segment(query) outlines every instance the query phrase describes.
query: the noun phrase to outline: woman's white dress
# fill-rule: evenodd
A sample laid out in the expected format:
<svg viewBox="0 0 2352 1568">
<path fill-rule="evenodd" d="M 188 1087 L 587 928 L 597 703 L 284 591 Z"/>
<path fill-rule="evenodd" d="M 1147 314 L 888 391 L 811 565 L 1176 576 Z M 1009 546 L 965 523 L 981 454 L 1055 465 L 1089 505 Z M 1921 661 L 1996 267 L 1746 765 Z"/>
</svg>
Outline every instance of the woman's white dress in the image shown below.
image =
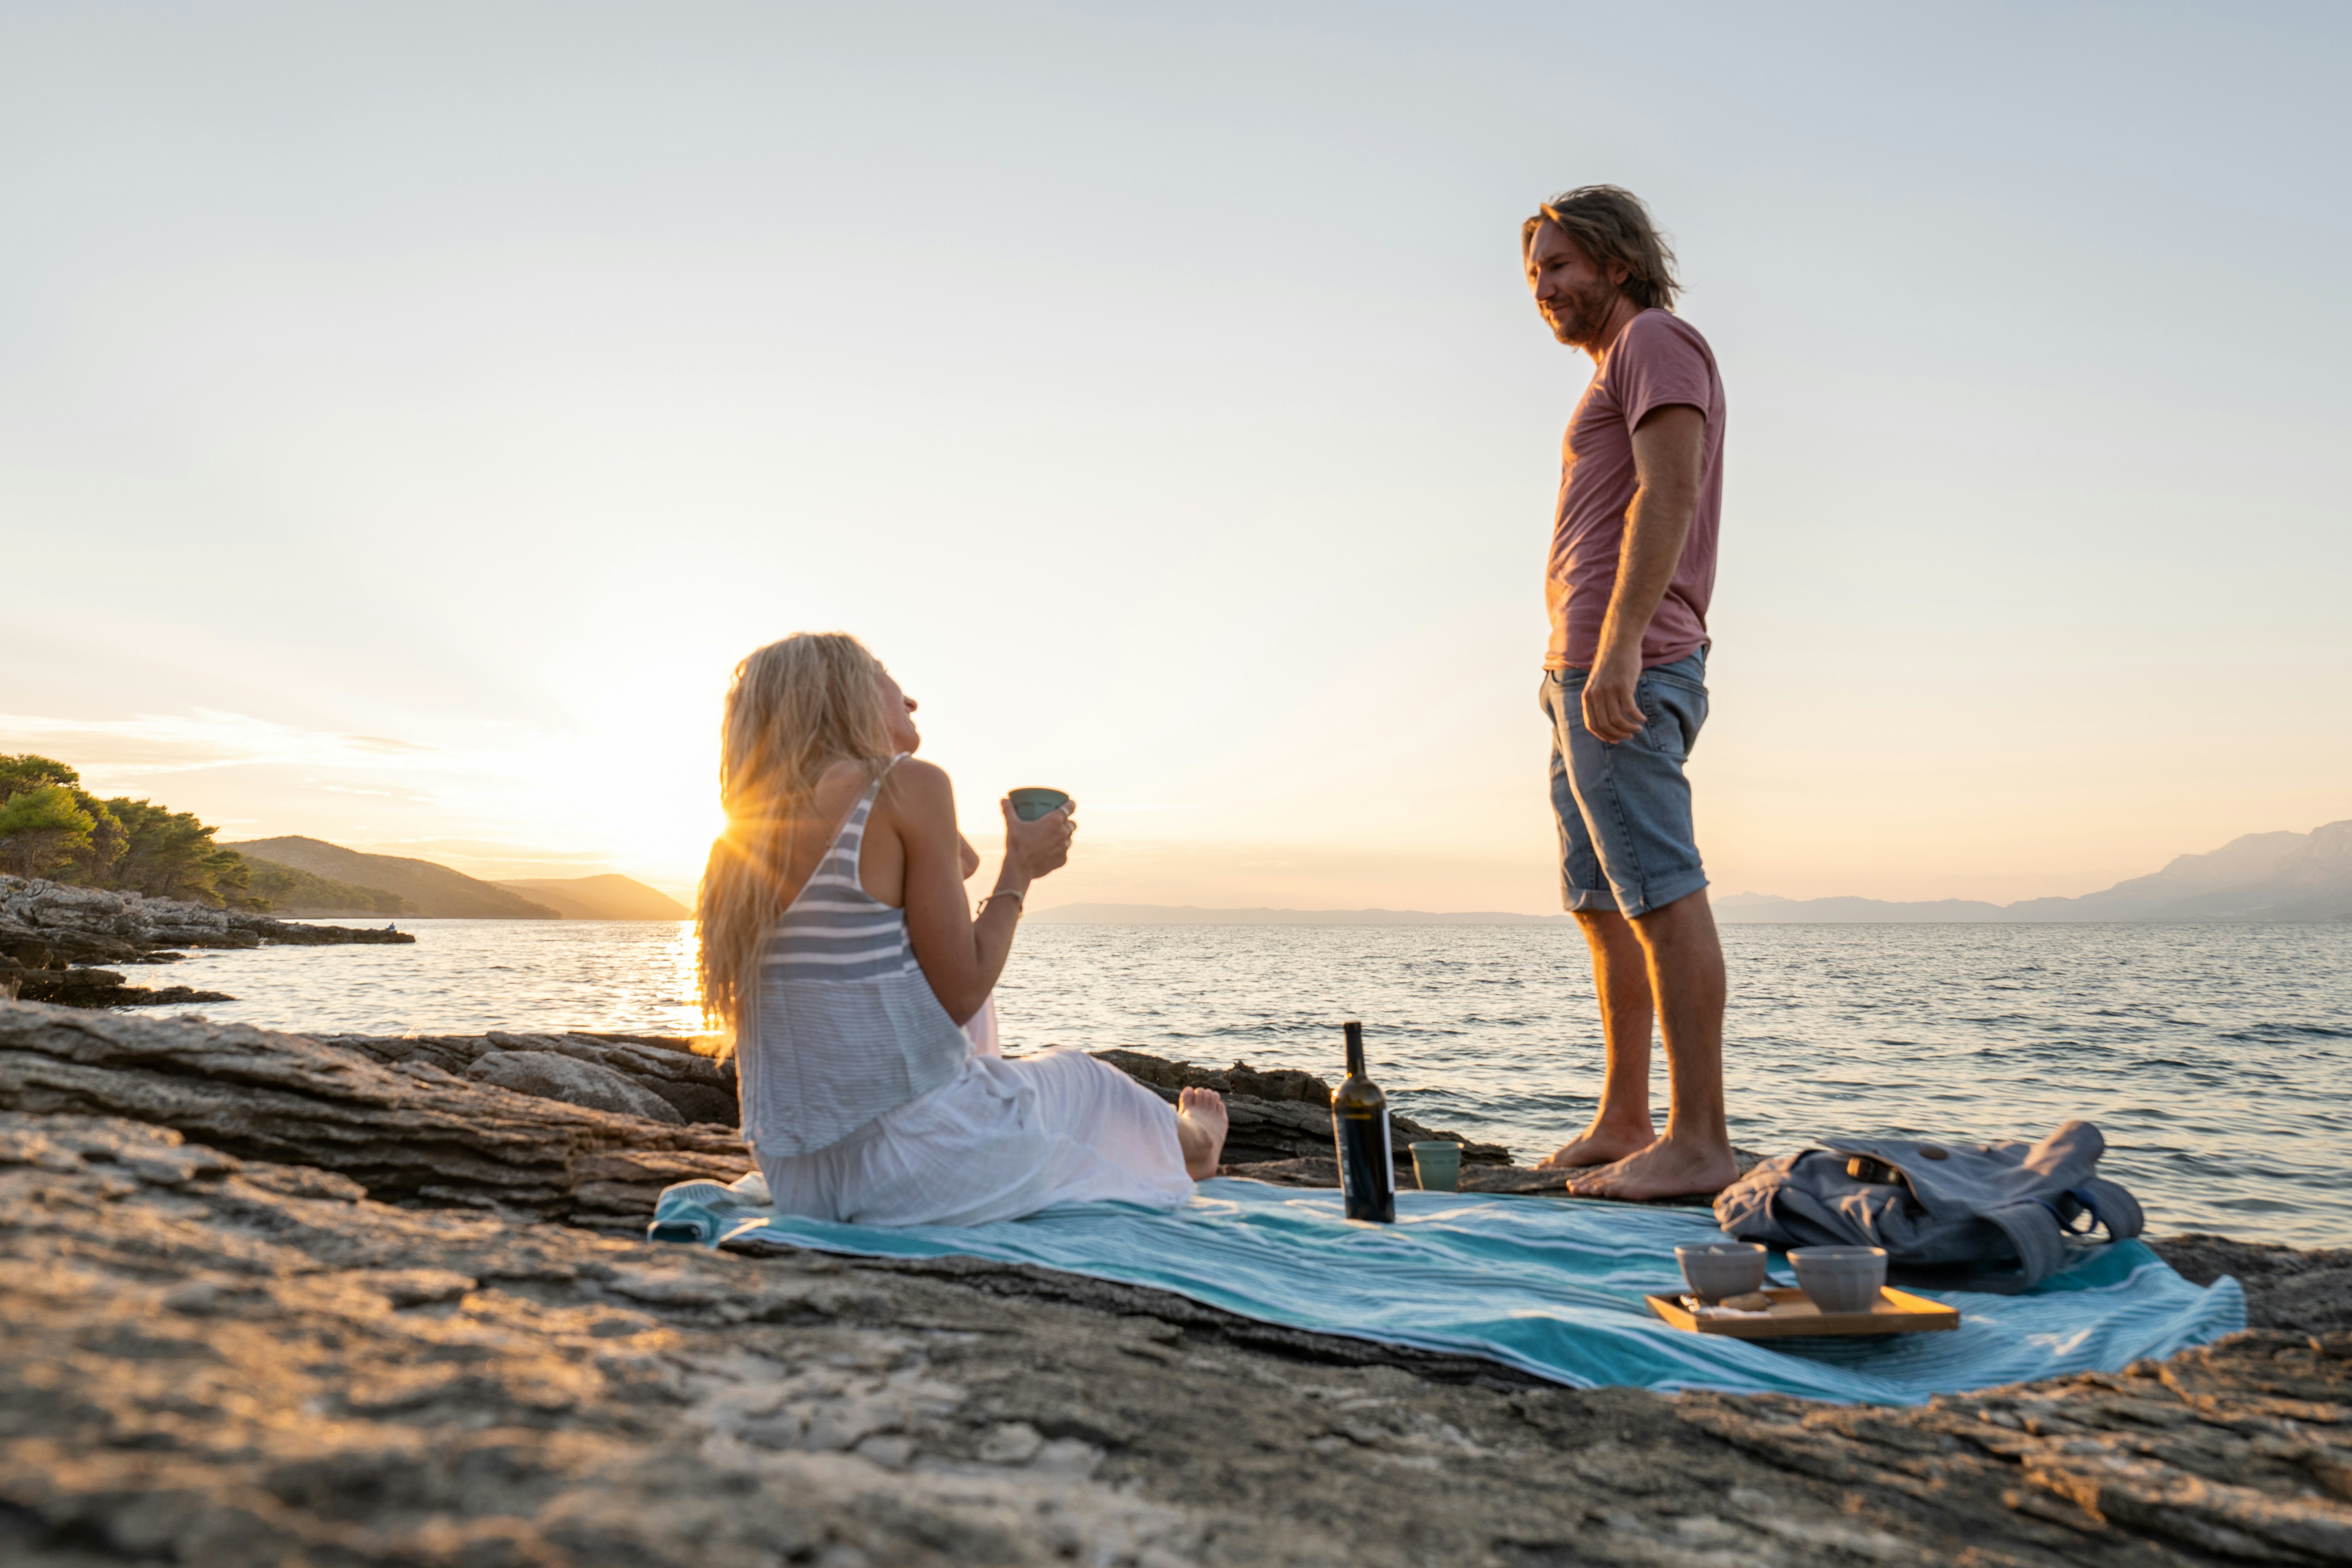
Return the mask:
<svg viewBox="0 0 2352 1568">
<path fill-rule="evenodd" d="M 869 898 L 857 877 L 864 829 L 881 783 L 878 778 L 863 795 L 805 887 L 778 921 L 763 955 L 758 1004 L 737 1045 L 746 1139 L 779 1211 L 828 1220 L 882 1226 L 978 1224 L 1020 1216 L 1055 1204 L 1109 1200 L 1174 1208 L 1192 1196 L 1171 1107 L 1124 1074 L 1072 1048 L 1013 1060 L 983 1052 L 939 1005 L 910 951 L 903 911 Z"/>
</svg>

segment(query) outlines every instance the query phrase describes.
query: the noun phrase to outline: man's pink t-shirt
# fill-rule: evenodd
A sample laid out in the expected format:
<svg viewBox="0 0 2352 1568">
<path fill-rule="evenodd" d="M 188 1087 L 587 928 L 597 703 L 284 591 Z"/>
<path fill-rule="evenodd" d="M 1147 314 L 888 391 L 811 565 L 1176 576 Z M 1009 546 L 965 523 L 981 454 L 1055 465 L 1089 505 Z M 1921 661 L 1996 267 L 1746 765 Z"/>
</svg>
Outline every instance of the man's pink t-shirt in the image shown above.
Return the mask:
<svg viewBox="0 0 2352 1568">
<path fill-rule="evenodd" d="M 1626 517 L 1638 486 L 1631 437 L 1643 417 L 1662 405 L 1688 405 L 1703 411 L 1706 421 L 1700 494 L 1679 563 L 1643 639 L 1642 662 L 1648 668 L 1680 660 L 1708 643 L 1706 618 L 1716 571 L 1726 400 L 1712 352 L 1698 331 L 1669 311 L 1652 308 L 1624 326 L 1572 414 L 1563 444 L 1562 476 L 1546 582 L 1546 599 L 1551 627 L 1545 668 L 1589 669 L 1597 659 L 1599 640 L 1616 577 Z"/>
</svg>

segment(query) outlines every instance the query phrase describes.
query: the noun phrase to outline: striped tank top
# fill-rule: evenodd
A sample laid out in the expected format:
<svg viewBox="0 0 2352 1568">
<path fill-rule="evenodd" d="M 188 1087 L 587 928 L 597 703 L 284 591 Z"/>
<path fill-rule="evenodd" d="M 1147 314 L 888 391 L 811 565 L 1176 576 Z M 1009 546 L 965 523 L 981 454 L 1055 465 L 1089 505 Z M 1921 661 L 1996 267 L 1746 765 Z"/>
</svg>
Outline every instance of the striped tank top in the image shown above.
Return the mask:
<svg viewBox="0 0 2352 1568">
<path fill-rule="evenodd" d="M 800 892 L 772 929 L 762 952 L 756 1004 L 737 1044 L 745 1140 L 757 1152 L 772 1157 L 807 1153 L 831 1146 L 953 1078 L 971 1051 L 970 1039 L 939 1003 L 910 950 L 904 911 L 873 900 L 858 879 L 863 835 L 882 783 L 879 776 L 868 785 Z"/>
</svg>

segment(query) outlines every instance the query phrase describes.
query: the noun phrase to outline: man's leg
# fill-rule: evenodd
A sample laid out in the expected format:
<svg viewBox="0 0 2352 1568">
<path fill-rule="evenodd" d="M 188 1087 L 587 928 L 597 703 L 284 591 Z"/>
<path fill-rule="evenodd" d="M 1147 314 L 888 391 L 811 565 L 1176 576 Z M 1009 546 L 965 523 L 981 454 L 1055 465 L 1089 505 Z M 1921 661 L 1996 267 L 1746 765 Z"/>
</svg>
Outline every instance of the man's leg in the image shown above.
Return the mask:
<svg viewBox="0 0 2352 1568">
<path fill-rule="evenodd" d="M 1685 763 L 1707 714 L 1703 654 L 1644 672 L 1636 691 L 1646 725 L 1622 742 L 1602 742 L 1582 727 L 1580 710 L 1560 703 L 1556 732 L 1566 775 L 1617 910 L 1628 912 L 1667 1055 L 1672 1092 L 1665 1135 L 1642 1150 L 1569 1179 L 1570 1192 L 1624 1198 L 1676 1196 L 1716 1192 L 1737 1177 L 1725 1123 L 1721 1068 L 1725 975 L 1696 836 Z M 1562 685 L 1582 684 L 1572 671 Z"/>
<path fill-rule="evenodd" d="M 1604 1081 L 1594 1117 L 1584 1131 L 1542 1162 L 1539 1168 L 1571 1168 L 1607 1164 L 1648 1146 L 1656 1137 L 1649 1100 L 1652 1030 L 1655 1014 L 1647 955 L 1631 923 L 1614 910 L 1580 910 L 1574 915 L 1591 952 L 1606 1049 Z"/>
<path fill-rule="evenodd" d="M 1725 1117 L 1721 1035 L 1727 987 L 1720 943 L 1704 889 L 1633 920 L 1633 931 L 1646 957 L 1649 986 L 1656 999 L 1670 1075 L 1670 1102 L 1666 1133 L 1647 1147 L 1606 1166 L 1570 1178 L 1568 1189 L 1580 1195 L 1641 1199 L 1713 1194 L 1738 1178 Z"/>
<path fill-rule="evenodd" d="M 1590 949 L 1606 1047 L 1605 1079 L 1595 1114 L 1586 1130 L 1541 1163 L 1548 1168 L 1577 1168 L 1605 1164 L 1648 1145 L 1655 1137 L 1649 1104 L 1650 1039 L 1654 1016 L 1646 955 L 1617 904 L 1571 777 L 1570 749 L 1591 742 L 1580 731 L 1580 671 L 1547 673 L 1538 700 L 1551 725 L 1550 795 L 1559 834 L 1562 907 L 1573 913 Z"/>
</svg>

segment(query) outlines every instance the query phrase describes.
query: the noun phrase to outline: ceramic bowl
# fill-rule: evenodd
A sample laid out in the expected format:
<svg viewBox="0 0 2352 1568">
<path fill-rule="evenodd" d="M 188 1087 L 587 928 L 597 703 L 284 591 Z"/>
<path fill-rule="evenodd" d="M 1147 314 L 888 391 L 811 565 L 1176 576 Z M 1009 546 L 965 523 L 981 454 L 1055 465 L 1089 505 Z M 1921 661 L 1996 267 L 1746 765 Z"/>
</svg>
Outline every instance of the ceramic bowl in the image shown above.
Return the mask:
<svg viewBox="0 0 2352 1568">
<path fill-rule="evenodd" d="M 1719 1242 L 1677 1246 L 1675 1255 L 1691 1292 L 1708 1303 L 1760 1288 L 1766 1278 L 1767 1248 L 1759 1243 Z"/>
<path fill-rule="evenodd" d="M 1791 1249 L 1788 1256 L 1801 1291 L 1823 1312 L 1855 1312 L 1870 1310 L 1878 1298 L 1886 1276 L 1886 1254 L 1882 1247 L 1832 1246 Z"/>
<path fill-rule="evenodd" d="M 1060 790 L 1043 787 L 1022 787 L 1010 790 L 1009 795 L 1015 816 L 1022 821 L 1034 821 L 1068 802 L 1071 797 Z"/>
</svg>

